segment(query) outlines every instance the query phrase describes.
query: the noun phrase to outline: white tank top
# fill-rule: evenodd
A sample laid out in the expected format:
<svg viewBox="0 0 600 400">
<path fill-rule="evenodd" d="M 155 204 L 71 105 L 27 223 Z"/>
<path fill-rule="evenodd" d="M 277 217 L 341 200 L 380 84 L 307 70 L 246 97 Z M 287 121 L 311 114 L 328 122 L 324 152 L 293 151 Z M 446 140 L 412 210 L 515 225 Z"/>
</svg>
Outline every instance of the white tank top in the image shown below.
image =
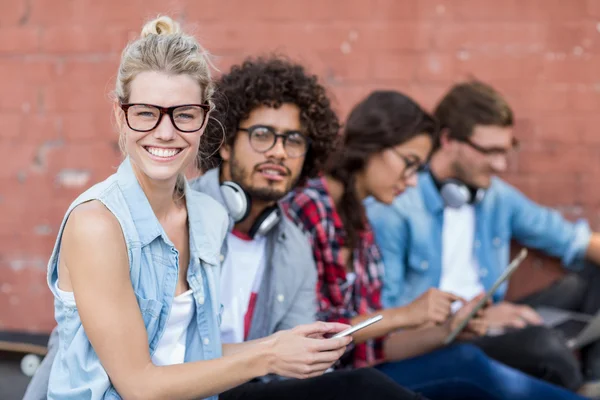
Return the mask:
<svg viewBox="0 0 600 400">
<path fill-rule="evenodd" d="M 193 317 L 194 311 L 193 291 L 191 289 L 173 298 L 171 310 L 164 332 L 157 345 L 152 361 L 154 365 L 161 366 L 184 363 L 187 335 L 187 329 Z M 75 305 L 75 301 L 73 293 L 64 291 L 58 288 L 58 279 L 56 285 L 57 292 L 62 300 L 67 304 Z"/>
<path fill-rule="evenodd" d="M 192 319 L 194 311 L 194 303 L 191 289 L 173 298 L 171 311 L 165 327 L 165 330 L 157 345 L 155 352 L 152 357 L 153 364 L 159 366 L 184 363 L 188 327 Z"/>
</svg>

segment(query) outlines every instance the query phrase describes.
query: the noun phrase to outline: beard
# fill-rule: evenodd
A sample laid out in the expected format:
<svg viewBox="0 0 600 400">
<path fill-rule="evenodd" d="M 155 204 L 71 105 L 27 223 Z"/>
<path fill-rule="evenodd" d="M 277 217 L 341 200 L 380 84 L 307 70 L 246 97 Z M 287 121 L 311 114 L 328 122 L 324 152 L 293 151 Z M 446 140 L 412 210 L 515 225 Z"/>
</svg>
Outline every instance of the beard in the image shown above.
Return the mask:
<svg viewBox="0 0 600 400">
<path fill-rule="evenodd" d="M 274 183 L 270 183 L 265 187 L 257 187 L 253 186 L 249 183 L 251 175 L 251 172 L 247 171 L 243 166 L 238 163 L 234 155 L 232 153 L 230 163 L 230 172 L 232 180 L 242 187 L 254 201 L 269 202 L 274 202 L 278 201 L 286 195 L 291 189 L 291 188 L 297 179 L 293 181 L 288 180 L 285 189 L 281 189 L 273 187 Z"/>
<path fill-rule="evenodd" d="M 485 174 L 485 176 L 483 172 L 475 172 L 468 166 L 456 160 L 453 164 L 453 168 L 456 178 L 465 184 L 474 188 L 480 188 L 485 189 L 490 186 L 491 173 Z"/>
</svg>

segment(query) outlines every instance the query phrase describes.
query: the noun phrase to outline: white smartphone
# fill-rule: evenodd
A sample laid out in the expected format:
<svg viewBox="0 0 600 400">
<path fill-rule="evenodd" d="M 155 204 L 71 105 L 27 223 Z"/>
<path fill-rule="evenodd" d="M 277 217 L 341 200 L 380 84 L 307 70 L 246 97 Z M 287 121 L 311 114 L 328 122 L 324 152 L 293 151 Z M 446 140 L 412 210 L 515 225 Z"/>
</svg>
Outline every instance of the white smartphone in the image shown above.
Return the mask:
<svg viewBox="0 0 600 400">
<path fill-rule="evenodd" d="M 368 319 L 347 329 L 332 336 L 332 338 L 337 338 L 346 336 L 351 334 L 370 325 L 379 321 L 383 318 L 381 314 L 376 316 Z"/>
</svg>

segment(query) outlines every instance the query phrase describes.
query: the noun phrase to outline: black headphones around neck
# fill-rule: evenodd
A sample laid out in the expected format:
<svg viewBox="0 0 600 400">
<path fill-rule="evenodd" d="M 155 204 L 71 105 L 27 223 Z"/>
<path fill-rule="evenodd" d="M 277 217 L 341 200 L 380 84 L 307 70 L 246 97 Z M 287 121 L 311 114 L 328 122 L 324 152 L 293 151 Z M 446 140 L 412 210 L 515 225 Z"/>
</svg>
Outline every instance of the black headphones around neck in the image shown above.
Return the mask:
<svg viewBox="0 0 600 400">
<path fill-rule="evenodd" d="M 236 223 L 240 222 L 247 218 L 251 209 L 251 198 L 245 190 L 241 186 L 234 182 L 230 181 L 225 181 L 219 187 L 229 214 Z M 276 204 L 266 208 L 257 218 L 250 229 L 249 236 L 253 238 L 257 235 L 265 235 L 280 221 L 280 212 L 279 208 Z"/>
</svg>

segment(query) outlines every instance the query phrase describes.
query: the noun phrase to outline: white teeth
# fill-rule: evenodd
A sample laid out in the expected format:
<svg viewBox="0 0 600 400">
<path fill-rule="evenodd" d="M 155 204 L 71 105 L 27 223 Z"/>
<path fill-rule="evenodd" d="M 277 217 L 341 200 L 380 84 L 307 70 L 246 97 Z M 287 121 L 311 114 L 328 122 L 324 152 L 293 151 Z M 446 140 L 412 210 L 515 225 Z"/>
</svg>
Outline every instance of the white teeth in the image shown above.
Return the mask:
<svg viewBox="0 0 600 400">
<path fill-rule="evenodd" d="M 146 147 L 147 151 L 151 154 L 158 157 L 167 158 L 172 157 L 177 154 L 180 150 L 181 149 L 169 149 L 150 147 Z"/>
<path fill-rule="evenodd" d="M 272 169 L 265 169 L 261 171 L 268 175 L 281 175 L 280 171 Z"/>
</svg>

